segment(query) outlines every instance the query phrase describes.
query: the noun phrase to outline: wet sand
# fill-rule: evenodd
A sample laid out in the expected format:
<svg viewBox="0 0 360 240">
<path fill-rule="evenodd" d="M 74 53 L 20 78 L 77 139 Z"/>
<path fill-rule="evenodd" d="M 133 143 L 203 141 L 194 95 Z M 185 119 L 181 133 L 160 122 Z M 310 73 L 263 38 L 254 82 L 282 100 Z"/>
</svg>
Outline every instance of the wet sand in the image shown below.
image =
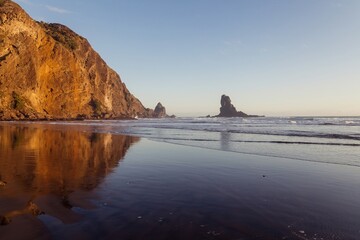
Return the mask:
<svg viewBox="0 0 360 240">
<path fill-rule="evenodd" d="M 0 227 L 0 239 L 276 239 L 357 239 L 360 234 L 360 168 L 356 167 L 250 155 L 169 144 L 129 136 L 95 133 L 90 129 L 65 127 L 61 128 L 37 125 L 28 126 L 1 124 L 0 129 L 0 178 L 5 184 L 0 187 L 0 215 L 5 219 Z"/>
</svg>

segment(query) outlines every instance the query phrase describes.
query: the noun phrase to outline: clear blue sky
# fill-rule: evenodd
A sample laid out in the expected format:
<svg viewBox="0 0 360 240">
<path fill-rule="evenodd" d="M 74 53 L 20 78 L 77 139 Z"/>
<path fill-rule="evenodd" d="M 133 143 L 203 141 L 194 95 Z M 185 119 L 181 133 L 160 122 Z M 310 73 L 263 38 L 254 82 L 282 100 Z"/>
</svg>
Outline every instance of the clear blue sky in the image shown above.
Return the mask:
<svg viewBox="0 0 360 240">
<path fill-rule="evenodd" d="M 94 48 L 113 69 L 118 72 L 129 89 L 147 107 L 154 108 L 158 101 L 165 105 L 168 113 L 183 116 L 213 115 L 218 113 L 221 94 L 228 94 L 236 108 L 250 114 L 282 115 L 360 115 L 360 0 L 177 0 L 104 0 L 100 1 L 78 0 L 15 0 L 36 20 L 62 23 L 88 39 Z"/>
</svg>

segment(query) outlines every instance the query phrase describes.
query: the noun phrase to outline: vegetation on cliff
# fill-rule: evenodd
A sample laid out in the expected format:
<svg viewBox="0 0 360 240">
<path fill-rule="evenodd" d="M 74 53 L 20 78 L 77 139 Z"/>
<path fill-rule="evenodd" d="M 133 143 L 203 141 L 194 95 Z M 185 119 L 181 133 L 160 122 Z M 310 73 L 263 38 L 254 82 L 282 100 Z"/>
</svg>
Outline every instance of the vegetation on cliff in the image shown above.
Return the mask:
<svg viewBox="0 0 360 240">
<path fill-rule="evenodd" d="M 48 34 L 55 40 L 60 43 L 67 48 L 71 50 L 76 50 L 78 47 L 78 40 L 79 36 L 65 26 L 60 24 L 54 23 L 37 22 L 44 28 L 47 34 Z"/>
</svg>

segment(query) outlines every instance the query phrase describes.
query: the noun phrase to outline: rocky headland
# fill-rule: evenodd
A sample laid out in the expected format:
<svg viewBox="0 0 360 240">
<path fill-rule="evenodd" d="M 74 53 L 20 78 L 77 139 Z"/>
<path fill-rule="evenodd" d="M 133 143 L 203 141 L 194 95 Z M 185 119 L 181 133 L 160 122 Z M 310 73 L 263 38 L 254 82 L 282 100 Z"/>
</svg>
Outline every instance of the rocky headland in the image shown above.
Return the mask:
<svg viewBox="0 0 360 240">
<path fill-rule="evenodd" d="M 80 119 L 110 119 L 142 117 L 155 117 L 164 115 L 163 110 L 155 111 L 144 107 L 142 103 L 133 95 L 129 91 L 121 80 L 119 75 L 107 65 L 103 59 L 95 52 L 86 39 L 80 36 L 67 27 L 61 24 L 38 22 L 34 20 L 17 4 L 9 0 L 0 0 L 0 120 L 37 120 L 44 119 L 57 120 Z"/>
</svg>

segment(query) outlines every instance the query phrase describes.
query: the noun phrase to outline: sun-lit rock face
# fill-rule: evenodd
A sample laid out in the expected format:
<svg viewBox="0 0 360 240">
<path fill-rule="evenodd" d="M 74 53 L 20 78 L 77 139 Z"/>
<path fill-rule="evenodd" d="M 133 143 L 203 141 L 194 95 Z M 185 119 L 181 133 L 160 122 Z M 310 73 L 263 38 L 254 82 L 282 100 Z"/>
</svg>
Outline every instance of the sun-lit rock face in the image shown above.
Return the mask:
<svg viewBox="0 0 360 240">
<path fill-rule="evenodd" d="M 149 116 L 149 109 L 144 108 L 140 101 L 131 94 L 116 72 L 109 68 L 100 56 L 92 48 L 87 40 L 61 24 L 51 24 L 35 21 L 17 4 L 9 0 L 0 0 L 0 119 L 63 119 L 86 118 L 114 118 L 145 117 Z"/>
</svg>

